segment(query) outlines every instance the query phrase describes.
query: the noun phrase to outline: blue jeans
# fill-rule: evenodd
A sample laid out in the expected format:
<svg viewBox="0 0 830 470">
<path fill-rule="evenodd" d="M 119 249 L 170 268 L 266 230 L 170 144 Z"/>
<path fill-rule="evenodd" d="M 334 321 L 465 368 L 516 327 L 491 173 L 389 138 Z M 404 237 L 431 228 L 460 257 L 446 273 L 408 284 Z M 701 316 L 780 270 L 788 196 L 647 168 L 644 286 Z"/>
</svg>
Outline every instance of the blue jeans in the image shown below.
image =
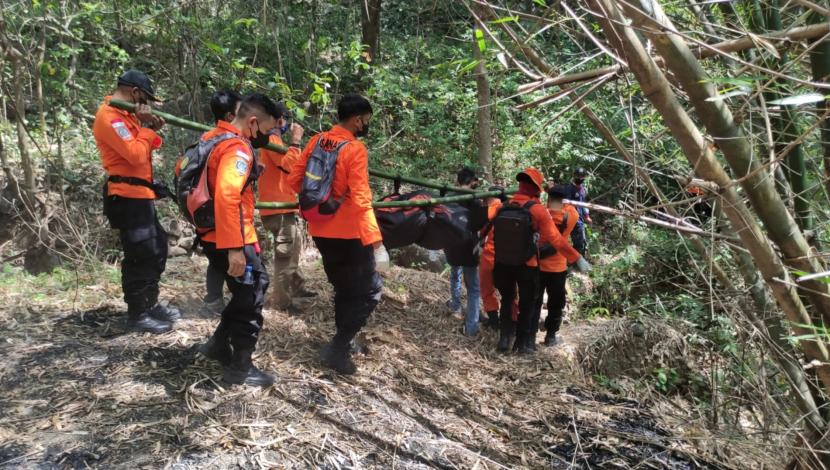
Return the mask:
<svg viewBox="0 0 830 470">
<path fill-rule="evenodd" d="M 466 335 L 475 335 L 479 330 L 479 315 L 480 293 L 479 271 L 477 266 L 468 267 L 452 266 L 450 273 L 450 289 L 451 297 L 448 305 L 452 311 L 458 310 L 461 306 L 461 288 L 462 274 L 467 291 L 467 308 L 465 318 Z"/>
</svg>

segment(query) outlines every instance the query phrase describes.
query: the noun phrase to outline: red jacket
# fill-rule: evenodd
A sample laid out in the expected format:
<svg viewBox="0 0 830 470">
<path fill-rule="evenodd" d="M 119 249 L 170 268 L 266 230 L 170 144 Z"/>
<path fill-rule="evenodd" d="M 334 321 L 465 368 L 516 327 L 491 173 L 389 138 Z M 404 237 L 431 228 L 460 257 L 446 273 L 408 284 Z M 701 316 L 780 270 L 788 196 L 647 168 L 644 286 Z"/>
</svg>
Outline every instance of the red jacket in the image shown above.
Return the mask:
<svg viewBox="0 0 830 470">
<path fill-rule="evenodd" d="M 138 178 L 153 183 L 152 151 L 161 147 L 162 139 L 151 129 L 142 127 L 136 116 L 130 112 L 108 105 L 112 96 L 107 96 L 97 111 L 93 125 L 93 133 L 100 155 L 103 167 L 109 176 L 118 176 Z M 123 183 L 108 183 L 108 194 L 137 199 L 155 199 L 155 192 L 147 187 Z"/>
<path fill-rule="evenodd" d="M 291 146 L 286 153 L 278 153 L 264 148 L 260 150 L 260 162 L 263 167 L 263 172 L 258 182 L 259 200 L 265 202 L 297 202 L 297 192 L 291 188 L 288 177 L 297 160 L 302 156 L 299 147 Z M 297 209 L 260 209 L 260 214 L 264 216 L 297 212 Z M 279 136 L 273 135 L 270 138 L 270 143 L 282 146 L 283 142 Z"/>
<path fill-rule="evenodd" d="M 368 177 L 368 151 L 364 144 L 345 128 L 336 125 L 329 131 L 320 133 L 311 138 L 300 157 L 295 163 L 288 178 L 289 185 L 293 191 L 299 193 L 305 173 L 307 161 L 317 142 L 323 136 L 335 145 L 345 141 L 350 141 L 341 150 L 337 160 L 333 183 L 332 196 L 338 198 L 344 197 L 342 204 L 331 219 L 323 222 L 309 222 L 309 233 L 315 237 L 342 239 L 360 239 L 364 247 L 383 240 L 377 224 L 372 207 L 372 195 Z"/>
<path fill-rule="evenodd" d="M 215 230 L 202 235 L 203 240 L 214 243 L 218 249 L 240 248 L 244 245 L 257 243 L 257 237 L 254 225 L 254 212 L 255 198 L 252 184 L 245 186 L 255 162 L 247 140 L 234 125 L 220 120 L 216 128 L 204 134 L 201 140 L 208 140 L 217 135 L 230 132 L 239 137 L 222 141 L 214 147 L 208 159 L 207 165 L 209 190 L 213 196 L 215 216 Z"/>
</svg>

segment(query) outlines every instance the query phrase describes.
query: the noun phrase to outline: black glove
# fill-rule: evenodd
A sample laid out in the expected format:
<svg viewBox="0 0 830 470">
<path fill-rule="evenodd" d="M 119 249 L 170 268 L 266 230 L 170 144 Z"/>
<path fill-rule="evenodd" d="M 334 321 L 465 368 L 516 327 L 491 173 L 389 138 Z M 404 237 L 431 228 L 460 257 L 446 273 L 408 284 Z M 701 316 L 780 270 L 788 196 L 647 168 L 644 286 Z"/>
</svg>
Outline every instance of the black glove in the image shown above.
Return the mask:
<svg viewBox="0 0 830 470">
<path fill-rule="evenodd" d="M 539 258 L 544 259 L 555 255 L 557 252 L 556 248 L 549 243 L 544 243 L 539 249 Z"/>
</svg>

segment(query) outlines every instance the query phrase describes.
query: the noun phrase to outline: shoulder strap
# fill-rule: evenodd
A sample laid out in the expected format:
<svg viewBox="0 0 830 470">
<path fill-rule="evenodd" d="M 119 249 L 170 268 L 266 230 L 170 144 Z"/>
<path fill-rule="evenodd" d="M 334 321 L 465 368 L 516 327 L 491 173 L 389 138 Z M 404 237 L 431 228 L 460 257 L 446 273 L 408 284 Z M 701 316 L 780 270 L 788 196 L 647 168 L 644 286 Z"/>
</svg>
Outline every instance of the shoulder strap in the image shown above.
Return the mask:
<svg viewBox="0 0 830 470">
<path fill-rule="evenodd" d="M 563 215 L 562 226 L 566 227 L 569 219 L 569 216 L 568 211 L 563 210 Z"/>
<path fill-rule="evenodd" d="M 522 208 L 528 210 L 537 203 L 533 200 L 528 200 L 522 207 Z"/>
</svg>

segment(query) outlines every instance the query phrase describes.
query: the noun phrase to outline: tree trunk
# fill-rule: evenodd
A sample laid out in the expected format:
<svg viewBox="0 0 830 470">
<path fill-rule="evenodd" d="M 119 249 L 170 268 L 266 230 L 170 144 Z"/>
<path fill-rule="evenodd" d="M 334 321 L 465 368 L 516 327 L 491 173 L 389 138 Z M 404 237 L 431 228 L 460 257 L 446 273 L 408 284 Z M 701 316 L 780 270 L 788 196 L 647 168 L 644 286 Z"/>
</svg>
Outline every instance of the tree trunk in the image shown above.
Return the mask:
<svg viewBox="0 0 830 470">
<path fill-rule="evenodd" d="M 795 289 L 775 279 L 788 280 L 788 272 L 759 227 L 750 211 L 744 203 L 726 172 L 717 160 L 710 145 L 705 142 L 703 136 L 680 105 L 665 76 L 653 61 L 632 29 L 611 0 L 591 0 L 591 4 L 600 14 L 599 20 L 606 37 L 627 61 L 631 71 L 640 83 L 642 94 L 655 106 L 699 177 L 717 184 L 721 189 L 724 211 L 730 221 L 734 232 L 740 236 L 744 246 L 748 249 L 779 305 L 796 331 L 812 332 L 812 330 L 797 325 L 809 325 L 811 320 Z M 810 359 L 828 358 L 825 344 L 817 340 L 800 343 Z M 816 366 L 817 374 L 826 390 L 830 390 L 830 369 L 825 363 Z M 815 416 L 817 409 L 801 409 L 803 413 Z M 811 396 L 806 396 L 799 404 L 815 402 Z M 802 393 L 798 388 L 793 387 L 794 393 Z"/>
<path fill-rule="evenodd" d="M 366 50 L 368 62 L 376 62 L 379 51 L 380 20 L 381 6 L 381 0 L 360 0 L 362 36 L 362 43 L 369 48 Z"/>
<path fill-rule="evenodd" d="M 474 71 L 477 89 L 478 117 L 478 162 L 488 180 L 492 180 L 492 139 L 491 102 L 489 85 L 489 81 L 487 75 L 486 63 L 481 49 L 479 45 L 479 36 L 483 34 L 481 30 L 475 27 L 473 29 L 473 55 L 477 63 Z"/>
<path fill-rule="evenodd" d="M 802 231 L 812 229 L 809 201 L 807 197 L 808 186 L 805 161 L 802 146 L 799 142 L 793 146 L 787 156 L 786 174 L 792 196 L 794 210 L 796 221 Z M 773 139 L 775 143 L 775 153 L 779 153 L 790 144 L 801 136 L 802 132 L 797 122 L 797 114 L 792 106 L 783 106 L 782 114 L 773 118 Z M 758 24 L 756 32 L 761 33 L 782 29 L 780 0 L 770 0 L 764 7 L 763 15 L 756 15 L 763 18 L 763 24 Z M 767 101 L 783 98 L 784 89 L 782 81 L 779 77 L 773 81 L 770 92 L 766 93 Z M 769 63 L 768 68 L 784 69 L 788 61 L 787 52 L 782 50 L 780 59 L 775 63 Z M 786 193 L 781 193 L 782 197 L 786 198 Z"/>
<path fill-rule="evenodd" d="M 23 74 L 22 57 L 19 52 L 15 51 L 11 55 L 11 63 L 13 71 L 14 88 L 15 96 L 16 131 L 22 167 L 24 176 L 23 181 L 22 195 L 25 203 L 28 207 L 32 208 L 34 203 L 35 177 L 34 165 L 32 160 L 28 142 L 25 124 L 25 89 L 23 81 Z"/>
<path fill-rule="evenodd" d="M 821 40 L 820 44 L 814 44 L 810 54 L 810 59 L 813 81 L 820 82 L 824 82 L 830 79 L 830 40 L 826 37 Z M 824 165 L 824 183 L 826 192 L 830 197 L 830 119 L 824 118 L 820 126 Z M 814 13 L 809 16 L 809 21 L 816 24 L 827 21 L 827 19 L 818 14 Z M 830 107 L 827 100 L 818 104 L 818 116 L 821 117 Z"/>
<path fill-rule="evenodd" d="M 658 4 L 651 0 L 640 0 L 644 10 L 657 19 L 651 17 L 629 4 L 625 4 L 631 18 L 653 43 L 666 64 L 688 95 L 700 119 L 706 126 L 714 141 L 712 147 L 720 149 L 750 200 L 753 208 L 763 223 L 770 238 L 784 254 L 789 266 L 807 272 L 821 272 L 825 269 L 813 254 L 807 241 L 776 189 L 774 179 L 754 155 L 750 141 L 733 118 L 731 112 L 722 100 L 708 101 L 717 94 L 716 88 L 686 44 L 678 35 L 664 32 L 676 30 Z M 819 281 L 804 282 L 806 294 L 826 324 L 830 324 L 830 285 Z"/>
<path fill-rule="evenodd" d="M 42 68 L 44 63 L 46 48 L 46 32 L 47 10 L 47 3 L 42 4 L 43 13 L 40 43 L 38 49 L 37 59 L 34 65 L 35 90 L 36 98 L 38 104 L 39 122 L 40 130 L 43 140 L 44 148 L 49 149 L 49 137 L 46 124 L 46 107 L 43 94 L 43 85 Z"/>
</svg>

